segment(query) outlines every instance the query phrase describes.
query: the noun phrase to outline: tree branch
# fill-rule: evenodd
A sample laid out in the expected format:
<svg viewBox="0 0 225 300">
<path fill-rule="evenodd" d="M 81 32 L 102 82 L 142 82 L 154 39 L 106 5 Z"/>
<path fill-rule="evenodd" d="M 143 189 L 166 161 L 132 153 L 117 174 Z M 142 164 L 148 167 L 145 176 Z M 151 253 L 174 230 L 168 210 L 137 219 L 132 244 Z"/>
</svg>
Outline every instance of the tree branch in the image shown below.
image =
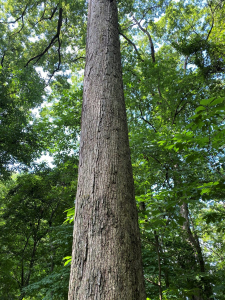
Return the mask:
<svg viewBox="0 0 225 300">
<path fill-rule="evenodd" d="M 189 93 L 190 92 L 186 93 L 179 103 L 177 107 L 176 106 L 176 110 L 173 118 L 172 124 L 173 124 L 175 123 L 175 119 L 179 113 L 183 110 L 188 102 L 186 101 L 182 106 L 180 109 L 178 109 L 180 105 L 184 100 L 184 99 Z"/>
<path fill-rule="evenodd" d="M 159 237 L 155 230 L 154 233 L 155 239 L 156 249 L 158 261 L 158 267 L 159 271 L 158 280 L 159 296 L 159 299 L 162 300 L 162 293 L 161 278 L 162 272 L 161 267 L 161 263 L 160 250 Z"/>
<path fill-rule="evenodd" d="M 59 37 L 59 35 L 57 39 L 58 41 L 58 65 L 57 67 L 50 76 L 48 81 L 48 85 L 50 81 L 56 72 L 59 71 L 61 63 L 61 54 L 60 50 L 61 46 L 61 42 Z"/>
<path fill-rule="evenodd" d="M 143 63 L 145 61 L 142 59 L 140 54 L 135 44 L 126 36 L 121 32 L 118 33 L 122 36 L 123 36 L 123 38 L 127 40 L 129 44 L 131 44 L 134 48 L 138 56 Z"/>
<path fill-rule="evenodd" d="M 79 60 L 80 59 L 86 59 L 86 57 L 81 56 L 77 58 L 71 61 L 71 62 L 75 62 Z"/>
<path fill-rule="evenodd" d="M 21 18 L 22 20 L 26 12 L 28 5 L 28 3 L 25 7 L 25 8 L 22 13 L 20 17 L 18 17 L 15 21 L 3 22 L 5 21 L 1 22 L 0 23 L 7 24 L 14 24 L 20 20 Z"/>
<path fill-rule="evenodd" d="M 206 38 L 206 42 L 207 41 L 212 31 L 214 24 L 214 13 L 217 7 L 216 5 L 215 9 L 213 13 L 211 4 L 207 1 L 207 3 L 210 9 L 212 17 L 212 22 L 211 27 Z"/>
<path fill-rule="evenodd" d="M 3 55 L 1 61 L 1 66 L 3 67 L 4 60 L 5 56 L 5 52 L 4 50 Z"/>
<path fill-rule="evenodd" d="M 29 60 L 26 64 L 25 67 L 27 67 L 31 61 L 36 60 L 34 64 L 36 64 L 41 58 L 44 54 L 48 52 L 48 51 L 53 45 L 57 40 L 59 45 L 58 50 L 59 53 L 61 44 L 59 38 L 61 30 L 62 22 L 62 8 L 60 8 L 59 11 L 59 16 L 57 28 L 57 32 L 55 36 L 54 36 L 49 44 L 42 53 L 41 53 L 30 59 Z M 61 64 L 61 60 L 60 62 L 59 66 Z"/>
<path fill-rule="evenodd" d="M 140 21 L 139 23 L 135 18 L 134 16 L 133 19 L 141 30 L 147 35 L 149 40 L 151 51 L 151 55 L 153 63 L 155 63 L 155 52 L 153 43 L 150 33 L 140 25 Z"/>
<path fill-rule="evenodd" d="M 154 132 L 158 132 L 157 131 L 154 126 L 154 125 L 150 123 L 152 122 L 150 122 L 144 118 L 140 105 L 139 104 L 139 108 L 141 113 L 141 119 L 148 124 L 153 128 Z"/>
<path fill-rule="evenodd" d="M 186 72 L 188 61 L 189 56 L 187 56 L 185 57 L 184 66 L 184 72 Z"/>
<path fill-rule="evenodd" d="M 148 278 L 147 277 L 145 277 L 144 276 L 145 280 L 158 287 L 159 285 L 160 284 L 156 283 Z"/>
<path fill-rule="evenodd" d="M 57 11 L 58 5 L 53 9 L 53 10 L 50 17 L 44 17 L 45 13 L 45 8 L 41 17 L 34 25 L 34 27 L 40 22 L 44 20 L 52 20 L 53 16 L 54 16 L 56 11 Z"/>
</svg>

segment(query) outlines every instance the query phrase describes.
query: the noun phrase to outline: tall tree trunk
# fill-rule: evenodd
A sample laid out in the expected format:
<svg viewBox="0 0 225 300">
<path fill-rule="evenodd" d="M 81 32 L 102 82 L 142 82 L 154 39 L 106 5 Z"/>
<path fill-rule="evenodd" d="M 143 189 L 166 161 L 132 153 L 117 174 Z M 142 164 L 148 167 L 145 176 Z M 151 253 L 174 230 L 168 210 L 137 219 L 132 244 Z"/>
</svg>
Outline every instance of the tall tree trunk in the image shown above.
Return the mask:
<svg viewBox="0 0 225 300">
<path fill-rule="evenodd" d="M 163 299 L 162 288 L 162 284 L 161 279 L 162 275 L 161 264 L 161 259 L 160 248 L 159 237 L 156 231 L 154 231 L 155 243 L 157 255 L 158 261 L 158 273 L 159 271 L 158 280 L 159 296 L 159 300 L 162 300 Z"/>
<path fill-rule="evenodd" d="M 205 264 L 200 244 L 198 238 L 194 236 L 191 230 L 190 226 L 189 217 L 189 213 L 188 204 L 184 202 L 183 202 L 180 208 L 180 213 L 181 215 L 185 220 L 183 224 L 183 230 L 186 232 L 188 240 L 191 245 L 193 249 L 197 254 L 197 259 L 199 263 L 200 270 L 201 272 L 205 272 Z"/>
<path fill-rule="evenodd" d="M 189 213 L 188 204 L 184 202 L 183 202 L 180 209 L 180 213 L 181 215 L 185 220 L 183 224 L 183 229 L 187 236 L 189 242 L 196 253 L 197 255 L 197 259 L 199 264 L 200 272 L 205 273 L 205 262 L 202 254 L 202 250 L 199 241 L 198 236 L 193 234 L 190 227 L 189 217 Z M 196 300 L 210 299 L 214 299 L 210 282 L 205 278 L 204 277 L 201 279 L 202 283 L 202 288 L 201 286 L 203 296 L 199 296 L 193 295 L 193 299 Z"/>
<path fill-rule="evenodd" d="M 140 241 L 136 207 L 129 147 L 126 113 L 123 90 L 116 0 L 89 0 L 87 41 L 86 54 L 81 134 L 80 149 L 79 174 L 76 201 L 76 209 L 74 227 L 74 235 L 69 292 L 68 300 L 82 300 L 86 299 L 105 300 L 145 300 L 144 278 L 142 269 Z"/>
<path fill-rule="evenodd" d="M 191 229 L 189 217 L 189 210 L 188 205 L 187 203 L 183 201 L 180 208 L 180 214 L 184 219 L 183 225 L 182 227 L 184 234 L 184 239 L 189 242 L 195 254 L 196 261 L 196 265 L 203 276 L 202 278 L 201 276 L 201 282 L 199 282 L 198 290 L 196 290 L 196 294 L 192 295 L 192 299 L 195 300 L 203 300 L 214 299 L 212 291 L 211 284 L 208 279 L 204 277 L 205 269 L 205 263 L 201 248 L 197 234 L 193 233 Z M 174 178 L 173 177 L 175 189 L 177 187 L 181 187 L 182 185 L 182 180 L 179 178 Z M 178 195 L 181 197 L 183 196 L 183 193 L 180 191 Z M 173 167 L 177 168 L 177 164 Z"/>
</svg>

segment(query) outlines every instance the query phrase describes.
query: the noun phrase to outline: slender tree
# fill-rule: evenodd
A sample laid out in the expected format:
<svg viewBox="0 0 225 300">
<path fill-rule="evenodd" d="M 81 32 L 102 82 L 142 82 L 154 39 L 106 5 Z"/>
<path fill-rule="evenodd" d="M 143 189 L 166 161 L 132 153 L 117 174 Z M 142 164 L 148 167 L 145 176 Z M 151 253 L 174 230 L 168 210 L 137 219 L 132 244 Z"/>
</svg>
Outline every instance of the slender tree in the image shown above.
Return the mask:
<svg viewBox="0 0 225 300">
<path fill-rule="evenodd" d="M 74 230 L 74 236 L 68 300 L 97 299 L 105 299 L 146 300 L 142 267 L 139 231 L 134 193 L 132 170 L 130 156 L 126 114 L 123 90 L 117 10 L 116 0 L 89 0 L 86 57 L 81 132 L 79 172 Z"/>
</svg>

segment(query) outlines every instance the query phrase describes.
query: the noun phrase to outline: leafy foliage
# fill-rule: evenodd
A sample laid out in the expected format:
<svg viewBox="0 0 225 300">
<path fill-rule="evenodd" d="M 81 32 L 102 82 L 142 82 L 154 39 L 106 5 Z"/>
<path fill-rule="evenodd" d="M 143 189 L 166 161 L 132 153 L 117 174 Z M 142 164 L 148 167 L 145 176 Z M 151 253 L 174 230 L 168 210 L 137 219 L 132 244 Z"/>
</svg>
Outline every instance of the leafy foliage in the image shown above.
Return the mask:
<svg viewBox="0 0 225 300">
<path fill-rule="evenodd" d="M 43 147 L 39 140 L 39 134 L 34 129 L 32 125 L 32 113 L 31 109 L 36 107 L 42 103 L 43 99 L 44 87 L 43 82 L 35 71 L 29 68 L 29 70 L 19 70 L 15 68 L 10 68 L 5 69 L 0 67 L 1 96 L 0 103 L 0 175 L 7 175 L 7 171 L 13 168 L 16 163 L 22 163 L 26 165 L 35 157 L 35 152 L 40 151 Z"/>
<path fill-rule="evenodd" d="M 57 299 L 66 297 L 69 277 L 69 269 L 64 267 L 62 260 L 65 255 L 71 251 L 72 236 L 72 225 L 68 224 L 62 224 L 66 217 L 64 210 L 74 202 L 76 183 L 73 176 L 77 173 L 72 166 L 71 170 L 66 163 L 51 170 L 45 169 L 37 171 L 33 174 L 31 173 L 18 176 L 13 184 L 1 199 L 1 207 L 3 208 L 1 218 L 1 255 L 3 258 L 1 261 L 1 296 L 13 297 L 23 297 L 26 295 L 35 296 L 35 299 Z M 70 159 L 70 166 L 77 163 L 75 159 Z"/>
</svg>

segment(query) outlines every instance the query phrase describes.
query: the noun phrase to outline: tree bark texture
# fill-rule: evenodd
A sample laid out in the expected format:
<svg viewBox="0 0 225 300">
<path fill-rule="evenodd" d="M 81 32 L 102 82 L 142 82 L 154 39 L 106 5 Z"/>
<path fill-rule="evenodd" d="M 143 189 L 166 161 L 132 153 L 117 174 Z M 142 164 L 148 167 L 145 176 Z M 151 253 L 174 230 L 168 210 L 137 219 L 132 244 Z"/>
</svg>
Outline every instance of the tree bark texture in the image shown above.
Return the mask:
<svg viewBox="0 0 225 300">
<path fill-rule="evenodd" d="M 126 114 L 123 90 L 118 23 L 116 0 L 89 0 L 86 56 L 81 133 L 79 171 L 75 216 L 71 270 L 68 300 L 84 300 L 88 299 L 99 300 L 146 300 L 142 267 L 140 240 L 136 204 L 135 204 L 133 180 L 129 146 Z"/>
</svg>

